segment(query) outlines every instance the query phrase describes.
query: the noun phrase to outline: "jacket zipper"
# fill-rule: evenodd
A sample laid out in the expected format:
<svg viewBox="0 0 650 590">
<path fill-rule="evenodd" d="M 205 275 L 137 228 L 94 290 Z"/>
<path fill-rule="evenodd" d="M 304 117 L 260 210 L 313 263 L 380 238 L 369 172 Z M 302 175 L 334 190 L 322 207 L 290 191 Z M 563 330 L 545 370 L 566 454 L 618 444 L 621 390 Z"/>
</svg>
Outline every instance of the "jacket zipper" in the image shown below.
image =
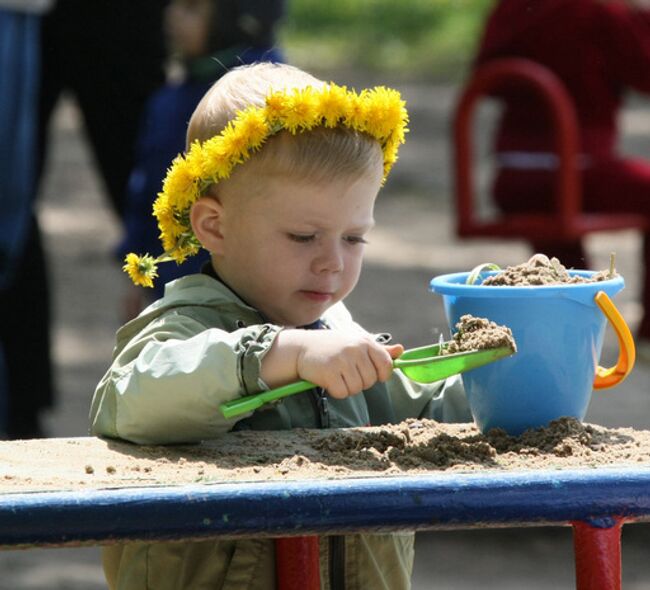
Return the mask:
<svg viewBox="0 0 650 590">
<path fill-rule="evenodd" d="M 325 429 L 330 427 L 330 417 L 328 403 L 327 394 L 323 388 L 318 387 L 310 391 L 312 401 L 314 402 L 315 410 L 317 417 L 319 428 Z"/>
</svg>

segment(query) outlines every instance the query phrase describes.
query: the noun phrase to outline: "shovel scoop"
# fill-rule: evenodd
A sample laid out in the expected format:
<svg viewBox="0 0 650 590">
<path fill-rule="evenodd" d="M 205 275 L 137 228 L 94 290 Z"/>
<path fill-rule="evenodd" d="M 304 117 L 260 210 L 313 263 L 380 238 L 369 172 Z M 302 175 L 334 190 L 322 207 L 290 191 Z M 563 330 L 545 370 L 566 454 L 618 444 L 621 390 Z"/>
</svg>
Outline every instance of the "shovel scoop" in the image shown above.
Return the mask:
<svg viewBox="0 0 650 590">
<path fill-rule="evenodd" d="M 411 380 L 422 383 L 431 383 L 487 364 L 510 355 L 515 352 L 508 347 L 501 347 L 469 351 L 445 355 L 441 354 L 451 342 L 443 342 L 439 344 L 420 347 L 407 350 L 398 358 L 393 361 L 393 367 L 401 371 Z M 220 409 L 225 418 L 231 418 L 254 411 L 266 404 L 313 388 L 317 386 L 309 381 L 297 381 L 297 382 L 249 396 L 239 398 L 220 405 Z"/>
</svg>

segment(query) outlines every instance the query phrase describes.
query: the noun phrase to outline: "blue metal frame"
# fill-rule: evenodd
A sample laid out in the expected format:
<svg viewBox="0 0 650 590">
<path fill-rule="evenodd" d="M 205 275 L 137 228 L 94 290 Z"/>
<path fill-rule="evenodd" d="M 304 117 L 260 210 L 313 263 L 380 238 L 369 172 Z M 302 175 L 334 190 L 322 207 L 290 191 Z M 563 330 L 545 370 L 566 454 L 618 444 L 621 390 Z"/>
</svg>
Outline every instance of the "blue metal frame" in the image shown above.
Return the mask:
<svg viewBox="0 0 650 590">
<path fill-rule="evenodd" d="M 358 479 L 216 484 L 200 484 L 185 486 L 10 494 L 0 495 L 0 546 L 100 543 L 124 540 L 165 540 L 209 537 L 284 536 L 340 532 L 520 525 L 563 524 L 572 521 L 584 521 L 607 528 L 614 516 L 630 520 L 650 520 L 650 469 L 617 469 L 499 472 L 467 474 L 436 474 Z"/>
</svg>

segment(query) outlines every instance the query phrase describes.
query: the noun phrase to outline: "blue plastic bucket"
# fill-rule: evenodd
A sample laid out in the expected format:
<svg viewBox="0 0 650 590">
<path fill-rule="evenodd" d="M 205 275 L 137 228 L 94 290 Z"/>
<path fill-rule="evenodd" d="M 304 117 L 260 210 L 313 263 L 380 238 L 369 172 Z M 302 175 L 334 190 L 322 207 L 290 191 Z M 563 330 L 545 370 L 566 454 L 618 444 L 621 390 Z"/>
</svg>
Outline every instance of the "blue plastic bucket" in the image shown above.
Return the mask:
<svg viewBox="0 0 650 590">
<path fill-rule="evenodd" d="M 477 427 L 483 432 L 495 427 L 503 428 L 510 434 L 517 435 L 527 429 L 545 426 L 552 420 L 566 415 L 583 420 L 589 404 L 602 347 L 607 319 L 595 301 L 596 294 L 601 290 L 611 297 L 624 288 L 623 277 L 593 283 L 515 287 L 471 285 L 465 284 L 469 273 L 456 273 L 436 277 L 430 282 L 431 291 L 442 295 L 449 328 L 455 332 L 455 325 L 464 314 L 487 318 L 511 329 L 517 345 L 517 354 L 483 367 L 464 373 L 462 377 L 470 406 Z M 591 276 L 593 271 L 571 271 L 571 275 Z"/>
</svg>

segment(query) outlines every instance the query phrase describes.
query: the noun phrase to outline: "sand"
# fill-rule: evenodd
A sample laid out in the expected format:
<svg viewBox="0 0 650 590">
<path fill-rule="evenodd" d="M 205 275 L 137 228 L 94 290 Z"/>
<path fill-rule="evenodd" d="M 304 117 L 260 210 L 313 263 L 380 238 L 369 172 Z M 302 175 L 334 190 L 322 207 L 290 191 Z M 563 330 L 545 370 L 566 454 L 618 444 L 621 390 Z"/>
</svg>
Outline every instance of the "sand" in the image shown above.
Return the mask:
<svg viewBox="0 0 650 590">
<path fill-rule="evenodd" d="M 612 429 L 563 418 L 542 429 L 531 430 L 515 438 L 496 428 L 484 436 L 471 424 L 448 425 L 428 420 L 410 419 L 397 425 L 336 430 L 302 430 L 271 432 L 232 432 L 219 439 L 195 445 L 141 446 L 89 437 L 0 442 L 0 493 L 35 491 L 76 490 L 231 482 L 390 476 L 439 472 L 478 472 L 512 470 L 569 469 L 620 466 L 650 467 L 650 432 L 626 428 Z"/>
<path fill-rule="evenodd" d="M 488 286 L 524 286 L 570 284 L 597 282 L 617 277 L 612 261 L 612 268 L 595 273 L 590 277 L 584 277 L 570 274 L 557 258 L 549 258 L 543 254 L 538 253 L 532 256 L 527 262 L 513 266 L 509 266 L 504 270 L 483 280 L 481 285 Z"/>
<path fill-rule="evenodd" d="M 504 347 L 509 348 L 513 353 L 517 350 L 511 329 L 506 326 L 501 326 L 485 318 L 480 318 L 468 314 L 461 316 L 460 320 L 456 325 L 456 332 L 453 334 L 451 343 L 444 349 L 442 354 L 453 354 L 466 351 L 489 349 Z"/>
</svg>

